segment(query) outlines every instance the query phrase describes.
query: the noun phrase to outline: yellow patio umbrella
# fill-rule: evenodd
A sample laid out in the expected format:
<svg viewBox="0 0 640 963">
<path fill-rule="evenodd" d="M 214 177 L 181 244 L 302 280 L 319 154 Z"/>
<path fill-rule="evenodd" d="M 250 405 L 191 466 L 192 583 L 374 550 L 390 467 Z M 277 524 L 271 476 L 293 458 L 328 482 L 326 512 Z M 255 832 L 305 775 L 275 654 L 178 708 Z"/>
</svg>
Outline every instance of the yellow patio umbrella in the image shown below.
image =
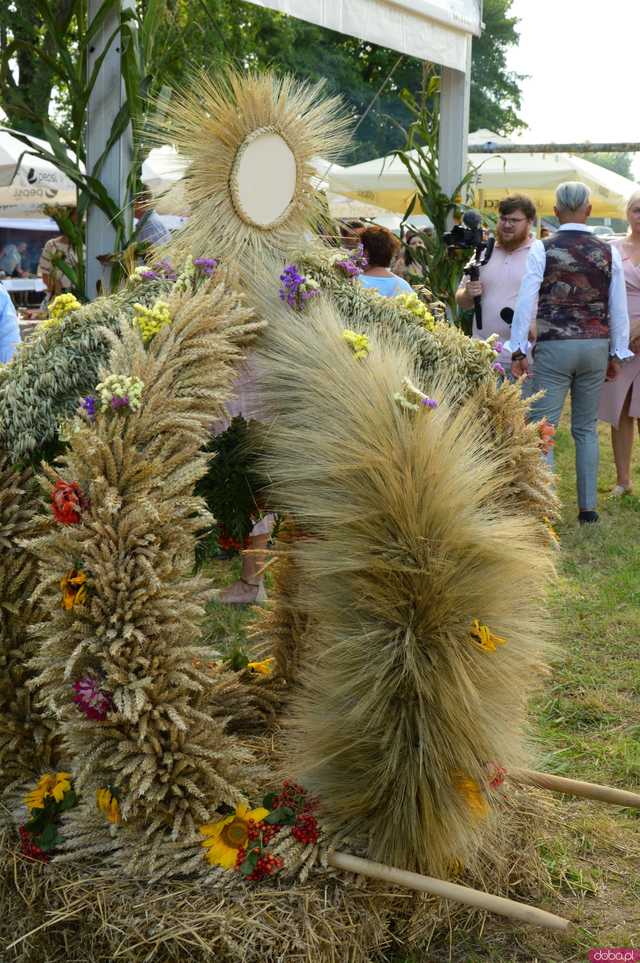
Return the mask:
<svg viewBox="0 0 640 963">
<path fill-rule="evenodd" d="M 570 154 L 504 153 L 472 153 L 469 158 L 470 164 L 475 170 L 470 187 L 470 203 L 480 211 L 495 212 L 501 198 L 510 193 L 525 193 L 533 200 L 540 215 L 553 214 L 555 189 L 562 181 L 580 180 L 592 189 L 593 217 L 623 217 L 627 199 L 637 187 L 632 181 L 591 162 Z M 334 172 L 329 172 L 328 179 L 332 190 L 384 207 L 397 213 L 403 213 L 407 208 L 415 192 L 415 186 L 402 162 L 393 156 L 374 160 Z"/>
</svg>

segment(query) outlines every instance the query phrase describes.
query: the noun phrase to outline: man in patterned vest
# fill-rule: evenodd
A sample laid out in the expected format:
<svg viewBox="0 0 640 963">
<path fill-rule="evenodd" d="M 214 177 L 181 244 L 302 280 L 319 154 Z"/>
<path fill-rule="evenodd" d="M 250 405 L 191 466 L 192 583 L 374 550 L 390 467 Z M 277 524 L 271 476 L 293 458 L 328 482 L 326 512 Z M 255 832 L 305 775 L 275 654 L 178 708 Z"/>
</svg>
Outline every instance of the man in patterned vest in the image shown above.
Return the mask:
<svg viewBox="0 0 640 963">
<path fill-rule="evenodd" d="M 533 390 L 546 393 L 532 405 L 532 420 L 546 419 L 557 427 L 567 394 L 571 391 L 571 429 L 576 449 L 576 472 L 580 523 L 596 522 L 598 458 L 597 411 L 599 394 L 605 378 L 615 379 L 620 369 L 620 361 L 633 355 L 628 349 L 629 323 L 623 270 L 619 252 L 594 235 L 586 224 L 592 210 L 588 186 L 578 182 L 567 182 L 558 186 L 554 211 L 560 223 L 557 233 L 532 245 L 517 301 L 510 340 L 505 347 L 512 352 L 512 373 L 516 376 L 528 374 L 527 339 L 534 302 L 538 298 Z"/>
</svg>

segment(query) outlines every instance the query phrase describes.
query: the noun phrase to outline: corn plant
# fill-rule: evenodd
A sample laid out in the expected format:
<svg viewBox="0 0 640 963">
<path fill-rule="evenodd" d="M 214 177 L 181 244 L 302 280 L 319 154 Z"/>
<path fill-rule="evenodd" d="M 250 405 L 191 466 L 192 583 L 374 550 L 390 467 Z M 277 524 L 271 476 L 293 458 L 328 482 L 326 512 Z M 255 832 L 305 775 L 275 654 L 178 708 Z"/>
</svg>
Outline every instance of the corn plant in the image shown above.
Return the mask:
<svg viewBox="0 0 640 963">
<path fill-rule="evenodd" d="M 48 144 L 48 150 L 23 132 L 12 132 L 35 154 L 51 161 L 76 185 L 78 193 L 77 218 L 72 221 L 69 210 L 52 208 L 47 210 L 76 249 L 77 269 L 62 263 L 58 266 L 71 279 L 77 297 L 84 297 L 86 282 L 84 248 L 87 209 L 93 204 L 102 211 L 116 230 L 112 283 L 116 283 L 120 267 L 119 255 L 133 243 L 130 210 L 122 207 L 109 194 L 99 178 L 110 149 L 131 126 L 134 136 L 134 155 L 127 182 L 127 195 L 132 196 L 139 187 L 139 173 L 147 119 L 152 101 L 163 99 L 163 79 L 181 48 L 180 31 L 167 29 L 167 19 L 175 16 L 166 0 L 141 0 L 137 7 L 122 7 L 121 0 L 104 0 L 89 23 L 88 0 L 74 0 L 73 31 L 67 25 L 59 28 L 49 0 L 34 0 L 34 6 L 52 41 L 48 50 L 33 47 L 33 52 L 46 59 L 56 76 L 59 89 L 64 91 L 69 110 L 59 119 L 46 115 L 48 105 L 23 102 L 16 107 L 21 116 L 39 126 Z M 105 148 L 90 173 L 86 172 L 86 138 L 89 101 L 108 51 L 116 41 L 120 44 L 121 73 L 126 95 L 122 106 L 113 122 Z M 91 49 L 101 28 L 115 14 L 116 25 L 89 71 Z"/>
</svg>

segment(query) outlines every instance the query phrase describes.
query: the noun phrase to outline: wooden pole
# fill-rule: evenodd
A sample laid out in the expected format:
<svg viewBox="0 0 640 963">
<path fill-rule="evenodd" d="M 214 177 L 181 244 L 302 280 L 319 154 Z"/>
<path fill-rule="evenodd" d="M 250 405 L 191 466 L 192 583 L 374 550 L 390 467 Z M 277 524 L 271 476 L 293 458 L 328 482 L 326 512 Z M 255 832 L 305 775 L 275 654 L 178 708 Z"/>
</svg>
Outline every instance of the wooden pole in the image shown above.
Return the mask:
<svg viewBox="0 0 640 963">
<path fill-rule="evenodd" d="M 328 857 L 328 863 L 335 868 L 413 890 L 430 894 L 523 922 L 565 932 L 570 926 L 570 921 L 538 908 L 461 885 L 407 871 L 402 870 L 345 853 L 331 852 Z"/>
<path fill-rule="evenodd" d="M 531 785 L 559 793 L 601 801 L 611 804 L 635 808 L 640 808 L 640 794 L 607 786 L 577 780 L 538 772 L 526 769 L 515 769 L 508 772 L 508 778 L 516 782 L 526 785 Z"/>
<path fill-rule="evenodd" d="M 498 154 L 515 153 L 543 153 L 547 154 L 564 153 L 634 153 L 640 151 L 640 143 L 633 142 L 613 143 L 558 143 L 534 144 L 501 144 L 496 142 L 488 141 L 484 144 L 477 144 L 469 145 L 468 153 L 494 153 Z"/>
</svg>

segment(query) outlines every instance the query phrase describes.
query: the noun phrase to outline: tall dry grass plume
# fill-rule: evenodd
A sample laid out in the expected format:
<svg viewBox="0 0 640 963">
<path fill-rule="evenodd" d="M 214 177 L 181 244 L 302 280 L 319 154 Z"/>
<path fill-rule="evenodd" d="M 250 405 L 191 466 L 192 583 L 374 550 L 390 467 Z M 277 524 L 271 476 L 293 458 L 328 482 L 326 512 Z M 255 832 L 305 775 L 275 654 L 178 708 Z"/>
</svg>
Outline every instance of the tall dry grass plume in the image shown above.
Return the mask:
<svg viewBox="0 0 640 963">
<path fill-rule="evenodd" d="M 297 703 L 292 713 L 288 749 L 294 773 L 321 798 L 326 829 L 365 842 L 371 856 L 391 864 L 436 874 L 446 872 L 453 859 L 466 859 L 479 844 L 490 818 L 492 767 L 522 764 L 526 700 L 536 677 L 544 647 L 545 622 L 539 599 L 554 570 L 548 544 L 541 536 L 541 523 L 502 497 L 514 467 L 506 450 L 498 452 L 472 401 L 461 399 L 457 382 L 447 380 L 446 368 L 421 387 L 439 403 L 437 409 L 408 410 L 395 400 L 406 378 L 416 381 L 415 361 L 398 340 L 369 331 L 370 354 L 358 361 L 342 336 L 349 319 L 340 319 L 330 304 L 316 298 L 302 313 L 269 303 L 269 329 L 259 348 L 266 407 L 274 419 L 265 435 L 264 466 L 272 481 L 273 503 L 316 537 L 299 541 L 292 553 L 300 574 L 297 605 L 314 619 L 314 632 L 308 637 Z M 470 636 L 475 621 L 506 643 L 490 642 L 485 648 Z M 271 297 L 261 279 L 254 295 L 257 303 Z"/>
<path fill-rule="evenodd" d="M 41 480 L 47 494 L 56 480 L 77 481 L 90 502 L 79 524 L 61 525 L 47 519 L 47 533 L 30 545 L 40 561 L 39 603 L 44 614 L 34 664 L 38 700 L 59 719 L 64 743 L 85 808 L 70 817 L 65 835 L 68 846 L 98 846 L 97 825 L 108 838 L 107 820 L 95 810 L 96 789 L 110 786 L 118 797 L 122 824 L 112 845 L 131 872 L 170 872 L 179 859 L 202 860 L 195 838 L 198 826 L 211 818 L 220 803 L 233 804 L 243 797 L 249 753 L 227 734 L 215 702 L 209 707 L 212 684 L 201 664 L 216 657 L 198 638 L 209 585 L 193 574 L 195 536 L 209 521 L 202 501 L 192 495 L 195 481 L 206 471 L 207 457 L 202 451 L 212 422 L 221 417 L 241 352 L 261 327 L 238 297 L 215 278 L 205 282 L 194 295 L 177 285 L 168 300 L 173 320 L 145 347 L 138 331 L 124 326 L 121 341 L 114 337 L 109 372 L 139 378 L 144 385 L 140 410 L 99 412 L 94 422 L 76 420 L 70 429 L 70 450 Z M 112 702 L 104 722 L 87 718 L 74 702 L 74 682 L 91 677 Z M 60 580 L 73 569 L 87 574 L 87 600 L 68 611 L 61 607 Z"/>
</svg>

